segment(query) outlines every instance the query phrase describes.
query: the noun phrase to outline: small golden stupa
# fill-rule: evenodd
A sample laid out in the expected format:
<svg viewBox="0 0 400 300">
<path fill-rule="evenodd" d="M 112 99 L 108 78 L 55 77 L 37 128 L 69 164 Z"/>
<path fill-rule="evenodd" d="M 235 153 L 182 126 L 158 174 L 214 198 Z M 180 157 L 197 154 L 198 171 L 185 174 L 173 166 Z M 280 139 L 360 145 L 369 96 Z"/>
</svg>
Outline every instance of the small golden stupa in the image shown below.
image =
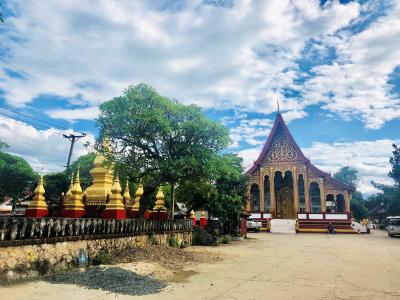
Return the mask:
<svg viewBox="0 0 400 300">
<path fill-rule="evenodd" d="M 85 212 L 85 207 L 82 200 L 82 189 L 80 183 L 80 178 L 79 169 L 78 167 L 77 173 L 73 182 L 73 186 L 69 190 L 66 195 L 70 192 L 70 196 L 66 197 L 66 200 L 64 204 L 64 209 L 62 213 L 63 217 L 70 218 L 80 218 L 84 216 Z"/>
<path fill-rule="evenodd" d="M 140 201 L 142 196 L 144 192 L 143 184 L 140 182 L 139 182 L 134 198 L 134 202 L 131 208 L 130 213 L 130 217 L 133 218 L 137 217 L 139 213 L 140 207 Z"/>
<path fill-rule="evenodd" d="M 106 157 L 98 152 L 94 161 L 94 168 L 90 172 L 92 176 L 93 180 L 92 185 L 88 187 L 85 191 L 86 199 L 86 205 L 91 206 L 102 206 L 106 205 L 107 198 L 111 193 L 111 189 L 113 182 L 113 173 L 112 166 L 106 169 L 105 163 Z M 109 143 L 108 138 L 104 138 L 102 145 L 103 150 L 108 151 L 109 149 Z"/>
<path fill-rule="evenodd" d="M 131 206 L 131 198 L 129 190 L 129 182 L 127 178 L 126 183 L 123 195 L 123 201 L 126 209 L 129 209 Z"/>
<path fill-rule="evenodd" d="M 43 183 L 43 175 L 41 175 L 38 184 L 33 193 L 34 194 L 33 198 L 25 212 L 25 216 L 28 217 L 32 217 L 37 218 L 46 217 L 48 214 L 48 209 L 44 194 L 45 194 L 45 191 Z"/>
<path fill-rule="evenodd" d="M 163 191 L 162 186 L 160 186 L 156 195 L 156 198 L 155 205 L 153 208 L 153 212 L 155 212 L 162 211 L 160 212 L 166 211 L 165 204 L 165 197 Z"/>
<path fill-rule="evenodd" d="M 120 184 L 118 176 L 117 175 L 112 186 L 111 190 L 111 194 L 109 197 L 109 201 L 106 206 L 102 213 L 102 217 L 106 219 L 126 219 L 126 211 L 122 200 L 123 200 L 121 193 L 122 190 Z"/>
</svg>

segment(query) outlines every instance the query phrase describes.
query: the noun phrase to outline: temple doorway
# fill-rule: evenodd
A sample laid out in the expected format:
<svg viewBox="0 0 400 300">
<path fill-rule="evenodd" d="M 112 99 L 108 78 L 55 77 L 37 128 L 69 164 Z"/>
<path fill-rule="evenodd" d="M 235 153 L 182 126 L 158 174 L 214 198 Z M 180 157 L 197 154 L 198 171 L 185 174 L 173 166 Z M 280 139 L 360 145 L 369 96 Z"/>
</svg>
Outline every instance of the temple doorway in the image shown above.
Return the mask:
<svg viewBox="0 0 400 300">
<path fill-rule="evenodd" d="M 276 206 L 276 217 L 284 219 L 292 219 L 296 218 L 294 208 L 293 180 L 292 171 L 286 171 L 283 176 L 281 171 L 276 171 L 275 174 L 275 184 Z"/>
</svg>

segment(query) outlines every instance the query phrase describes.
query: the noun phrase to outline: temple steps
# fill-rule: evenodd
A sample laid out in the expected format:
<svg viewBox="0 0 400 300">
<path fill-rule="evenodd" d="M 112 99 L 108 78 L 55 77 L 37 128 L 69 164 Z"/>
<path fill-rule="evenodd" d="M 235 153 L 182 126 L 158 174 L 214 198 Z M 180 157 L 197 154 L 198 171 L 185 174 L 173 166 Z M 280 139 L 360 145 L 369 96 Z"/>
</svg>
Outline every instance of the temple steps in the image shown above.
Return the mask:
<svg viewBox="0 0 400 300">
<path fill-rule="evenodd" d="M 337 233 L 358 233 L 352 228 L 351 224 L 352 224 L 351 220 L 299 220 L 298 223 L 298 232 L 328 232 L 328 227 L 329 223 L 333 223 L 332 224 Z"/>
</svg>

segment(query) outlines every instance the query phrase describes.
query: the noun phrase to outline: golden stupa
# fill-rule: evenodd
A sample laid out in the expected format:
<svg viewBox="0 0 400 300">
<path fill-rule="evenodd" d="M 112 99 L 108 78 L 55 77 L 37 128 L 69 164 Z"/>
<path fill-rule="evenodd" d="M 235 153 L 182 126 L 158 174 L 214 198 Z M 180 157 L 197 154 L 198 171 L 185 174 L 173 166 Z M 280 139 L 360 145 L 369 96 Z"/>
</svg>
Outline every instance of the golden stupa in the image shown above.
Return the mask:
<svg viewBox="0 0 400 300">
<path fill-rule="evenodd" d="M 48 211 L 47 204 L 45 200 L 45 191 L 43 183 L 43 175 L 41 175 L 38 184 L 33 193 L 34 194 L 33 198 L 28 207 L 26 210 L 25 215 L 27 217 L 44 217 L 48 215 Z"/>
<path fill-rule="evenodd" d="M 94 168 L 90 172 L 91 176 L 92 174 L 93 181 L 92 185 L 88 187 L 85 191 L 86 201 L 85 200 L 86 205 L 91 206 L 99 206 L 106 205 L 107 198 L 111 193 L 111 188 L 113 184 L 113 170 L 111 165 L 108 169 L 105 165 L 106 157 L 98 152 L 94 161 Z M 109 143 L 108 138 L 104 138 L 102 145 L 103 150 L 108 151 L 109 149 Z"/>
<path fill-rule="evenodd" d="M 85 213 L 85 207 L 82 200 L 82 189 L 80 184 L 80 180 L 79 167 L 77 171 L 77 172 L 72 188 L 68 191 L 66 195 L 70 192 L 70 196 L 66 197 L 66 200 L 64 204 L 63 216 L 65 217 L 74 218 L 78 218 L 82 217 Z"/>
</svg>

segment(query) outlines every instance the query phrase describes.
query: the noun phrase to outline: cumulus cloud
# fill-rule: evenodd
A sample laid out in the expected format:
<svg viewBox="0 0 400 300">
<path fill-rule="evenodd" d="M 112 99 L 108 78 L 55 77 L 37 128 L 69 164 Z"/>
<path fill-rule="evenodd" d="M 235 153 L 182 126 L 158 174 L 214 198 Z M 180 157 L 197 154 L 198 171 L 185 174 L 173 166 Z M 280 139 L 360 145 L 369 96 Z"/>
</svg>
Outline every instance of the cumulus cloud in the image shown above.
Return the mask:
<svg viewBox="0 0 400 300">
<path fill-rule="evenodd" d="M 302 90 L 302 97 L 308 101 L 303 105 L 308 105 L 313 102 L 324 104 L 323 108 L 348 118 L 355 117 L 360 118 L 368 128 L 375 129 L 382 127 L 386 122 L 400 117 L 400 100 L 398 96 L 390 93 L 391 86 L 388 82 L 390 75 L 400 63 L 400 2 L 396 1 L 390 8 L 386 14 L 380 17 L 366 29 L 356 34 L 345 31 L 334 37 L 320 41 L 327 47 L 333 47 L 336 51 L 337 59 L 331 64 L 324 64 L 313 67 L 312 72 L 316 75 L 311 77 L 297 88 Z M 377 7 L 366 4 L 365 9 L 377 9 Z"/>
<path fill-rule="evenodd" d="M 318 1 L 296 1 L 282 0 L 260 1 L 236 1 L 231 5 L 205 5 L 200 1 L 181 2 L 178 6 L 166 1 L 149 2 L 125 1 L 98 1 L 95 6 L 90 0 L 76 1 L 29 0 L 25 1 L 9 0 L 6 4 L 14 14 L 8 17 L 0 39 L 0 44 L 6 60 L 34 75 L 51 86 L 44 85 L 29 76 L 23 79 L 8 76 L 4 71 L 0 73 L 0 87 L 8 104 L 22 106 L 41 94 L 63 95 L 62 91 L 68 91 L 72 102 L 74 97 L 82 97 L 89 106 L 95 106 L 121 93 L 127 85 L 142 82 L 150 84 L 163 94 L 188 103 L 196 103 L 207 108 L 238 107 L 248 111 L 271 112 L 275 110 L 273 91 L 292 84 L 297 76 L 296 65 L 306 42 L 311 39 L 326 37 L 347 26 L 359 16 L 360 5 L 354 2 L 345 5 L 335 1 L 321 7 Z M 68 112 L 53 114 L 54 118 L 68 118 L 72 115 Z M 92 116 L 93 110 L 86 110 L 87 117 Z"/>
<path fill-rule="evenodd" d="M 262 144 L 265 140 L 269 133 L 271 129 L 273 124 L 272 120 L 268 119 L 252 119 L 248 120 L 244 118 L 237 127 L 231 128 L 230 133 L 230 137 L 232 141 L 232 148 L 238 147 L 240 142 L 244 142 L 243 141 L 252 146 Z"/>
<path fill-rule="evenodd" d="M 93 120 L 98 116 L 99 112 L 99 109 L 96 105 L 95 107 L 82 108 L 72 109 L 65 109 L 47 110 L 46 113 L 49 116 L 55 119 L 63 119 L 71 121 L 76 120 Z"/>
<path fill-rule="evenodd" d="M 62 133 L 72 133 L 72 130 L 63 132 L 53 128 L 45 130 L 39 130 L 27 124 L 4 117 L 0 117 L 0 139 L 10 146 L 7 150 L 9 153 L 20 156 L 28 161 L 35 171 L 47 173 L 62 171 L 67 161 L 70 146 L 70 142 L 63 137 Z M 72 159 L 72 161 L 80 156 L 88 153 L 88 151 L 83 144 L 87 142 L 93 145 L 94 141 L 93 135 L 89 134 L 75 143 Z"/>
<path fill-rule="evenodd" d="M 330 144 L 317 142 L 313 143 L 311 147 L 302 149 L 305 155 L 310 158 L 312 163 L 325 172 L 335 174 L 341 167 L 350 166 L 358 170 L 361 179 L 358 185 L 358 189 L 362 192 L 368 194 L 373 193 L 378 191 L 370 184 L 371 180 L 386 184 L 393 184 L 392 180 L 387 175 L 390 169 L 389 158 L 392 153 L 392 143 L 400 143 L 400 140 L 395 140 L 383 139 L 372 141 L 359 141 L 343 143 L 339 142 Z M 254 162 L 258 157 L 261 151 L 260 147 L 239 151 L 238 155 L 243 158 L 243 164 L 247 169 L 251 167 Z"/>
</svg>

